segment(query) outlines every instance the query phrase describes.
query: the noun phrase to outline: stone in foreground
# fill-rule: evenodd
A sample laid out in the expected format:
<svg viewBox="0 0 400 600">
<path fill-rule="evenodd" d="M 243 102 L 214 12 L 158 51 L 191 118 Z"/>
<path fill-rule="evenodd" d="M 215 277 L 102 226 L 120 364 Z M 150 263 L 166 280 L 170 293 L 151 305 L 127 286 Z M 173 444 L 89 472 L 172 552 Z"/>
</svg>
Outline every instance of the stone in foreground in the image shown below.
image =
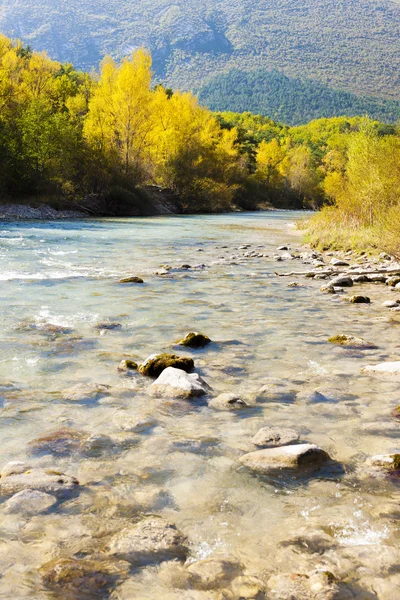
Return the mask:
<svg viewBox="0 0 400 600">
<path fill-rule="evenodd" d="M 242 464 L 259 473 L 263 474 L 267 474 L 272 471 L 283 469 L 289 469 L 293 470 L 313 468 L 319 467 L 330 459 L 329 455 L 316 445 L 310 444 L 299 444 L 261 450 L 249 453 L 242 456 L 240 460 Z"/>
<path fill-rule="evenodd" d="M 164 561 L 177 559 L 184 560 L 188 552 L 187 544 L 187 540 L 183 534 L 177 529 L 175 525 L 168 522 L 161 518 L 151 517 L 142 521 L 135 525 L 126 528 L 112 537 L 107 547 L 108 554 L 124 559 L 135 565 L 155 564 Z"/>
<path fill-rule="evenodd" d="M 177 342 L 177 345 L 181 345 L 185 347 L 189 347 L 195 349 L 202 348 L 211 343 L 211 339 L 207 336 L 201 333 L 197 332 L 189 332 L 184 338 Z"/>
<path fill-rule="evenodd" d="M 32 469 L 27 465 L 18 464 L 15 469 L 11 469 L 6 466 L 1 475 L 0 482 L 0 495 L 6 496 L 10 496 L 27 489 L 31 490 L 35 490 L 60 496 L 74 491 L 79 484 L 78 480 L 73 477 L 69 476 L 57 471 L 51 470 L 46 470 L 38 468 Z"/>
<path fill-rule="evenodd" d="M 171 367 L 167 367 L 161 374 L 156 381 L 152 384 L 150 389 L 152 394 L 158 397 L 177 398 L 189 398 L 202 396 L 210 392 L 211 388 L 197 373 L 189 374 L 177 368 Z"/>
<path fill-rule="evenodd" d="M 299 440 L 299 435 L 295 430 L 288 428 L 264 427 L 257 432 L 252 439 L 253 444 L 261 448 L 271 448 L 285 446 L 295 443 Z"/>
<path fill-rule="evenodd" d="M 164 353 L 165 354 L 154 354 L 150 356 L 139 366 L 138 371 L 142 374 L 150 377 L 157 378 L 166 368 L 171 367 L 182 370 L 189 373 L 194 367 L 194 362 L 192 358 L 180 356 L 177 355 Z"/>
<path fill-rule="evenodd" d="M 350 297 L 349 302 L 355 304 L 370 304 L 371 302 L 370 298 L 366 296 L 358 295 L 354 295 Z"/>
<path fill-rule="evenodd" d="M 331 280 L 329 285 L 333 286 L 334 287 L 352 287 L 353 285 L 353 280 L 348 276 L 337 276 Z"/>
<path fill-rule="evenodd" d="M 39 569 L 44 583 L 48 588 L 59 590 L 64 598 L 69 598 L 68 592 L 73 593 L 73 598 L 86 597 L 103 597 L 103 593 L 109 591 L 120 579 L 125 577 L 129 570 L 129 564 L 122 561 L 116 562 L 82 559 L 81 560 L 65 558 L 58 558 L 45 564 Z"/>
</svg>

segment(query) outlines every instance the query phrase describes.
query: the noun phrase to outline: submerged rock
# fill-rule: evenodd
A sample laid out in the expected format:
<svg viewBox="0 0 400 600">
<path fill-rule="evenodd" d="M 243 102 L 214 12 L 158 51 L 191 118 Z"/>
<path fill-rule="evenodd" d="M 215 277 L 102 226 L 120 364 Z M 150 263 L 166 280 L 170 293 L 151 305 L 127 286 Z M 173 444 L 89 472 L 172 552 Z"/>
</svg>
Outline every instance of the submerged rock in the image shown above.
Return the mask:
<svg viewBox="0 0 400 600">
<path fill-rule="evenodd" d="M 128 284 L 132 283 L 139 284 L 143 284 L 144 282 L 145 281 L 141 278 L 136 276 L 131 276 L 133 277 L 128 277 L 120 279 L 119 282 L 119 283 L 124 284 Z"/>
<path fill-rule="evenodd" d="M 313 467 L 319 467 L 330 459 L 329 455 L 316 445 L 310 444 L 299 444 L 261 450 L 249 453 L 241 457 L 240 462 L 251 469 L 257 472 L 266 474 L 272 471 L 280 469 L 290 469 L 294 470 Z"/>
<path fill-rule="evenodd" d="M 294 402 L 296 395 L 297 391 L 295 388 L 295 386 L 290 383 L 283 380 L 275 379 L 271 378 L 268 382 L 264 383 L 264 384 L 259 391 L 256 396 L 257 400 L 261 402 L 265 401 L 276 402 Z"/>
<path fill-rule="evenodd" d="M 64 391 L 62 395 L 64 400 L 75 402 L 84 402 L 97 401 L 102 397 L 110 395 L 111 386 L 107 385 L 99 384 L 77 384 Z"/>
<path fill-rule="evenodd" d="M 108 554 L 127 560 L 131 563 L 138 565 L 153 564 L 168 560 L 178 559 L 183 560 L 186 558 L 188 552 L 187 541 L 186 537 L 179 531 L 175 525 L 157 517 L 149 517 L 135 525 L 126 528 L 112 537 L 106 548 Z"/>
<path fill-rule="evenodd" d="M 211 407 L 218 410 L 235 410 L 239 409 L 248 408 L 249 404 L 239 396 L 233 393 L 223 393 L 212 399 L 208 404 Z"/>
<path fill-rule="evenodd" d="M 35 439 L 29 443 L 30 448 L 33 453 L 41 453 L 62 456 L 68 455 L 79 449 L 85 436 L 84 432 L 77 431 L 72 429 L 64 428 L 41 436 Z"/>
<path fill-rule="evenodd" d="M 329 570 L 319 569 L 309 573 L 282 573 L 272 576 L 267 583 L 268 594 L 267 596 L 269 600 L 350 600 L 355 597 L 350 588 L 338 580 Z M 360 599 L 365 597 L 362 593 Z"/>
<path fill-rule="evenodd" d="M 178 398 L 190 398 L 205 395 L 211 391 L 211 387 L 196 373 L 188 374 L 180 369 L 169 367 L 164 370 L 158 378 L 152 385 L 150 389 L 152 394 L 159 397 Z"/>
<path fill-rule="evenodd" d="M 213 558 L 209 558 L 192 563 L 188 567 L 188 571 L 192 577 L 193 586 L 202 590 L 211 590 L 225 587 L 236 577 L 241 574 L 243 567 L 239 563 L 228 560 Z"/>
<path fill-rule="evenodd" d="M 98 323 L 95 327 L 95 329 L 100 331 L 107 330 L 114 330 L 123 328 L 121 323 L 113 322 L 100 322 L 102 323 Z"/>
<path fill-rule="evenodd" d="M 329 343 L 338 345 L 343 346 L 348 348 L 365 349 L 376 349 L 377 347 L 376 345 L 361 338 L 355 336 L 343 334 L 339 334 L 331 337 L 328 340 Z"/>
<path fill-rule="evenodd" d="M 212 340 L 207 336 L 198 332 L 189 332 L 184 338 L 177 342 L 177 345 L 181 345 L 185 347 L 188 347 L 196 349 L 198 348 L 202 348 L 209 344 Z"/>
<path fill-rule="evenodd" d="M 261 448 L 271 448 L 289 445 L 295 443 L 299 440 L 299 436 L 297 432 L 289 428 L 263 427 L 257 432 L 252 439 L 253 444 Z"/>
<path fill-rule="evenodd" d="M 52 495 L 38 490 L 26 489 L 13 495 L 10 499 L 5 502 L 4 507 L 7 513 L 38 514 L 47 510 L 57 503 L 57 499 Z"/>
<path fill-rule="evenodd" d="M 116 562 L 96 560 L 65 558 L 58 558 L 45 564 L 39 569 L 44 583 L 49 588 L 58 590 L 63 598 L 69 598 L 94 597 L 98 598 L 100 594 L 110 591 L 114 585 L 128 574 L 129 568 L 129 564 L 122 561 Z M 73 596 L 65 595 L 73 593 Z"/>
<path fill-rule="evenodd" d="M 27 464 L 24 468 L 20 462 L 16 469 L 7 469 L 7 467 L 2 471 L 0 481 L 0 495 L 6 496 L 10 496 L 27 489 L 40 491 L 53 494 L 57 496 L 66 494 L 75 491 L 79 485 L 79 481 L 74 477 L 62 473 L 57 471 L 38 468 L 31 469 Z"/>
<path fill-rule="evenodd" d="M 164 353 L 165 354 L 154 354 L 150 356 L 138 367 L 138 371 L 142 374 L 151 377 L 156 378 L 166 369 L 170 367 L 188 372 L 194 369 L 194 362 L 192 358 L 180 356 L 177 355 Z"/>
</svg>

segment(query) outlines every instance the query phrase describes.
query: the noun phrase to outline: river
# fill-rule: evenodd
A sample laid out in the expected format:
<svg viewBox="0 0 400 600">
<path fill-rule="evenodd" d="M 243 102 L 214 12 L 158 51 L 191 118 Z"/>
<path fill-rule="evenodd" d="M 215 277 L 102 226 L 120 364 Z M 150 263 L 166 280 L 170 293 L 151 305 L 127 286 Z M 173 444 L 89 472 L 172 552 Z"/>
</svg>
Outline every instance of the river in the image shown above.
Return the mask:
<svg viewBox="0 0 400 600">
<path fill-rule="evenodd" d="M 366 457 L 398 450 L 398 427 L 389 414 L 400 401 L 398 384 L 361 374 L 363 365 L 395 359 L 399 352 L 398 329 L 375 304 L 354 306 L 318 291 L 322 282 L 300 279 L 301 286 L 289 288 L 290 278 L 276 277 L 275 272 L 305 269 L 300 261 L 277 261 L 273 256 L 283 243 L 299 249 L 302 241 L 293 224 L 303 214 L 274 211 L 265 213 L 99 220 L 0 223 L 1 343 L 0 371 L 2 466 L 13 460 L 75 476 L 81 485 L 79 494 L 38 513 L 11 512 L 4 501 L 0 506 L 0 598 L 79 598 L 70 591 L 51 591 L 43 584 L 37 568 L 56 557 L 98 557 L 111 535 L 146 514 L 159 515 L 176 525 L 189 540 L 189 564 L 205 558 L 225 558 L 240 563 L 243 573 L 265 583 L 273 573 L 306 573 L 322 567 L 361 592 L 357 598 L 392 599 L 398 576 L 398 545 L 399 489 L 396 481 L 363 472 Z M 192 330 L 206 333 L 214 342 L 202 350 L 177 350 L 194 358 L 196 370 L 213 389 L 211 397 L 223 392 L 241 393 L 253 406 L 237 411 L 214 410 L 204 401 L 174 403 L 149 396 L 150 381 L 145 376 L 120 374 L 116 368 L 123 357 L 140 362 L 155 352 L 170 351 L 176 341 Z M 295 428 L 301 440 L 321 446 L 334 460 L 312 476 L 256 476 L 238 461 L 243 454 L 253 449 L 251 438 L 264 425 Z M 93 596 L 118 599 L 217 598 L 276 598 L 259 590 L 256 595 L 236 596 L 229 581 L 207 591 L 181 591 L 164 566 L 136 569 L 110 591 Z M 89 450 L 75 447 L 64 452 L 35 448 L 31 440 L 65 427 L 95 439 Z M 110 393 L 93 402 L 71 402 L 62 397 L 63 391 L 80 382 L 109 385 Z M 349 350 L 327 343 L 329 336 L 345 332 L 375 342 L 376 350 Z M 287 393 L 261 398 L 259 390 L 274 381 L 283 382 Z M 143 277 L 144 285 L 122 285 L 117 280 L 132 275 Z M 173 268 L 166 277 L 153 274 L 165 263 Z M 149 422 L 142 430 L 128 426 L 139 417 Z M 117 329 L 96 328 L 102 322 L 119 323 Z M 261 257 L 243 256 L 254 249 Z M 377 293 L 371 283 L 369 296 Z"/>
</svg>

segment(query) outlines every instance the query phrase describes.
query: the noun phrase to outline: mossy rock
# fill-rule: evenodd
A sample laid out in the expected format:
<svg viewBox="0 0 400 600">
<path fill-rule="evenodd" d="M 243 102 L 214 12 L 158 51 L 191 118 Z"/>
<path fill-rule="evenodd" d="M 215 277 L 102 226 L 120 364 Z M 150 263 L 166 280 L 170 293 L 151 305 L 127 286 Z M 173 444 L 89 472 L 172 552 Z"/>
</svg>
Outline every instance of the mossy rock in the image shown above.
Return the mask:
<svg viewBox="0 0 400 600">
<path fill-rule="evenodd" d="M 196 349 L 205 347 L 207 345 L 211 342 L 211 339 L 207 336 L 201 333 L 197 332 L 190 332 L 182 339 L 177 342 L 177 345 L 179 345 Z"/>
<path fill-rule="evenodd" d="M 119 283 L 124 284 L 128 284 L 132 283 L 139 284 L 143 284 L 144 282 L 144 280 L 142 278 L 135 276 L 131 277 L 129 277 L 120 279 L 119 282 Z"/>
<path fill-rule="evenodd" d="M 400 470 L 400 454 L 394 454 L 392 455 L 393 461 L 393 469 L 396 470 Z"/>
<path fill-rule="evenodd" d="M 128 359 L 124 359 L 119 363 L 118 367 L 118 371 L 120 372 L 137 371 L 138 369 L 138 365 L 135 361 Z"/>
<path fill-rule="evenodd" d="M 162 353 L 164 354 L 152 355 L 147 358 L 145 362 L 138 367 L 138 371 L 142 374 L 151 377 L 156 378 L 168 367 L 172 367 L 180 369 L 186 372 L 192 371 L 194 367 L 194 362 L 192 358 L 180 356 L 172 354 Z"/>
<path fill-rule="evenodd" d="M 327 342 L 349 348 L 358 349 L 376 349 L 377 347 L 376 345 L 361 338 L 356 337 L 351 335 L 339 334 L 341 335 L 336 335 L 329 338 Z"/>
<path fill-rule="evenodd" d="M 400 283 L 400 276 L 396 275 L 396 276 L 391 277 L 386 280 L 386 284 L 391 287 L 393 287 Z"/>
<path fill-rule="evenodd" d="M 341 345 L 347 345 L 347 344 L 349 341 L 350 337 L 346 335 L 342 334 L 340 335 L 336 335 L 329 338 L 328 341 L 329 343 Z"/>
<path fill-rule="evenodd" d="M 359 295 L 355 295 L 350 298 L 350 303 L 359 304 L 368 304 L 371 302 L 369 297 Z"/>
</svg>

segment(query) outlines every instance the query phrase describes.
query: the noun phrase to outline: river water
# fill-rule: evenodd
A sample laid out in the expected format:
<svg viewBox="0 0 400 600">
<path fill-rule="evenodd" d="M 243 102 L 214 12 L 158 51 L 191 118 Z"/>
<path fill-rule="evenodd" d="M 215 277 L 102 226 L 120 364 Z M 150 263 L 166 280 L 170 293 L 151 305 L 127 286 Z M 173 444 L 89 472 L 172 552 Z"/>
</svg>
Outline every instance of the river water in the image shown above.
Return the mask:
<svg viewBox="0 0 400 600">
<path fill-rule="evenodd" d="M 37 569 L 52 558 L 98 556 L 110 536 L 143 514 L 159 514 L 175 524 L 189 539 L 191 563 L 204 558 L 228 558 L 241 564 L 244 572 L 266 582 L 272 573 L 307 572 L 322 566 L 361 591 L 357 597 L 391 599 L 399 581 L 398 526 L 400 494 L 395 480 L 369 474 L 364 467 L 367 456 L 398 451 L 398 426 L 389 414 L 400 402 L 398 384 L 362 375 L 363 365 L 399 358 L 398 322 L 382 311 L 379 301 L 357 306 L 318 292 L 321 282 L 300 278 L 298 288 L 287 286 L 293 278 L 276 277 L 274 273 L 308 268 L 299 261 L 277 261 L 272 257 L 282 243 L 300 249 L 301 239 L 293 224 L 301 213 L 271 212 L 265 213 L 0 224 L 0 326 L 1 462 L 22 461 L 33 467 L 53 468 L 78 478 L 81 493 L 40 514 L 9 513 L 4 502 L 0 506 L 0 598 L 70 598 L 63 591 L 53 592 L 44 587 Z M 175 341 L 195 329 L 208 335 L 214 342 L 203 350 L 177 352 L 194 357 L 196 369 L 217 394 L 223 392 L 240 393 L 255 405 L 240 411 L 216 411 L 202 402 L 169 402 L 150 397 L 148 378 L 118 373 L 117 366 L 124 356 L 140 362 L 152 353 L 171 350 Z M 321 446 L 335 461 L 309 478 L 281 476 L 273 479 L 257 477 L 240 464 L 239 457 L 255 448 L 250 439 L 263 425 L 296 428 L 302 440 Z M 125 599 L 191 598 L 237 598 L 230 591 L 179 592 L 156 566 L 135 571 L 105 597 Z M 99 436 L 90 451 L 37 452 L 31 443 L 35 438 L 63 428 Z M 95 402 L 72 402 L 63 398 L 63 391 L 80 382 L 110 385 L 110 393 Z M 343 332 L 365 338 L 379 346 L 376 350 L 350 351 L 327 343 L 329 336 Z M 289 393 L 260 399 L 258 391 L 273 378 L 284 383 Z M 144 278 L 144 285 L 120 285 L 118 279 L 132 274 Z M 150 422 L 140 432 L 130 426 L 138 416 Z M 167 277 L 152 274 L 163 263 L 173 267 Z M 381 289 L 371 284 L 362 289 L 378 300 Z M 95 328 L 102 322 L 117 322 L 122 327 L 112 330 Z M 242 244 L 266 256 L 246 257 Z M 322 402 L 312 393 L 315 389 L 327 391 Z M 313 546 L 308 537 L 322 541 Z"/>
</svg>

